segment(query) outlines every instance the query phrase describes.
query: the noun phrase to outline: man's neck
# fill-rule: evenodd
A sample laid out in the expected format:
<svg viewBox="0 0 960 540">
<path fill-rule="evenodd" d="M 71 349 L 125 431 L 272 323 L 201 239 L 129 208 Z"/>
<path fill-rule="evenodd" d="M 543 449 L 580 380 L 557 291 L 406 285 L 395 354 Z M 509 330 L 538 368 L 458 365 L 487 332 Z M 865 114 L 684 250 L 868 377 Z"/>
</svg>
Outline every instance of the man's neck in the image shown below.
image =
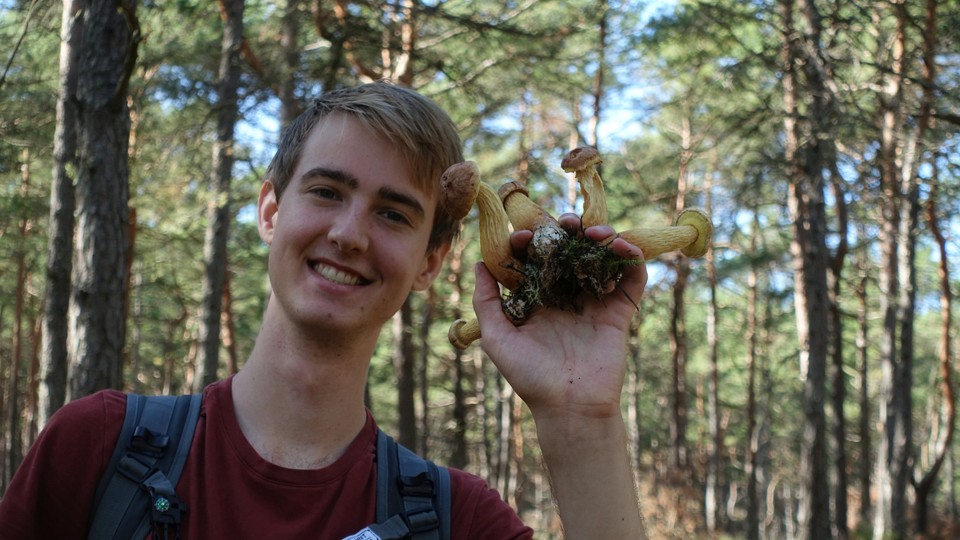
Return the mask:
<svg viewBox="0 0 960 540">
<path fill-rule="evenodd" d="M 319 468 L 333 462 L 343 453 L 366 423 L 366 412 L 363 401 L 367 372 L 375 341 L 358 339 L 349 346 L 337 346 L 314 339 L 299 339 L 264 326 L 247 363 L 234 379 L 232 386 L 237 419 L 246 438 L 264 459 L 278 465 L 299 469 Z"/>
</svg>

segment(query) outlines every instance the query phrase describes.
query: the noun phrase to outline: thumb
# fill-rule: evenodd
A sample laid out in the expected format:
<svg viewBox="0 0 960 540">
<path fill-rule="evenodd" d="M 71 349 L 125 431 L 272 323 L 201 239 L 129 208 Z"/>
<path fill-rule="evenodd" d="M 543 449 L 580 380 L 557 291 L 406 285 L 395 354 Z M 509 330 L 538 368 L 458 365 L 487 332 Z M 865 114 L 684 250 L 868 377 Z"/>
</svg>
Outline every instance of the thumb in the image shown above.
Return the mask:
<svg viewBox="0 0 960 540">
<path fill-rule="evenodd" d="M 499 285 L 481 261 L 474 266 L 476 283 L 473 298 L 474 311 L 481 325 L 481 332 L 485 334 L 484 327 L 496 330 L 503 324 L 512 325 L 503 313 Z"/>
</svg>

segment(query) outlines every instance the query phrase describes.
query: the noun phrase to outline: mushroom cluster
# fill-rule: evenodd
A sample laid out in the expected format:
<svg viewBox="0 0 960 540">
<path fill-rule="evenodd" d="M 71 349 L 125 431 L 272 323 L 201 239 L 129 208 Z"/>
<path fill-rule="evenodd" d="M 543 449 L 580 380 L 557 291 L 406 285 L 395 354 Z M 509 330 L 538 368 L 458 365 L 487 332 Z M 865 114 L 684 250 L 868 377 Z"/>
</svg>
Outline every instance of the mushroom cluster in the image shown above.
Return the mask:
<svg viewBox="0 0 960 540">
<path fill-rule="evenodd" d="M 543 306 L 576 309 L 583 292 L 600 298 L 608 283 L 618 281 L 625 266 L 637 262 L 616 256 L 605 246 L 612 238 L 597 243 L 580 235 L 569 235 L 555 218 L 529 198 L 527 188 L 516 182 L 507 182 L 496 191 L 481 181 L 479 169 L 474 162 L 465 161 L 447 168 L 441 179 L 441 203 L 451 215 L 460 220 L 475 204 L 478 209 L 482 259 L 491 274 L 506 290 L 503 299 L 503 312 L 515 323 L 523 322 L 537 307 Z M 681 212 L 673 226 L 631 229 L 618 235 L 641 249 L 646 260 L 677 249 L 689 257 L 699 257 L 706 253 L 712 238 L 713 227 L 706 213 L 692 209 Z M 596 148 L 579 147 L 569 152 L 561 162 L 561 169 L 576 175 L 584 202 L 581 220 L 583 229 L 608 222 L 604 185 L 596 167 L 603 161 Z M 448 333 L 450 343 L 463 350 L 481 336 L 476 318 L 455 320 Z M 513 254 L 509 240 L 511 226 L 516 230 L 530 230 L 534 234 L 523 261 Z"/>
</svg>

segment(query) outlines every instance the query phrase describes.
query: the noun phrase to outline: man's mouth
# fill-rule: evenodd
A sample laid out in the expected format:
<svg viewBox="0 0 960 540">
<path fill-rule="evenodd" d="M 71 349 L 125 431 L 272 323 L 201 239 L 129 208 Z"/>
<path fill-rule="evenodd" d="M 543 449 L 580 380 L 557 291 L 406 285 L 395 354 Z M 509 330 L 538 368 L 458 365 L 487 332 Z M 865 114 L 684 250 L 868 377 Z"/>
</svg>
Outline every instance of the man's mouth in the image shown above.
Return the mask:
<svg viewBox="0 0 960 540">
<path fill-rule="evenodd" d="M 324 264 L 323 263 L 313 262 L 310 265 L 313 270 L 328 280 L 334 283 L 353 286 L 368 283 L 368 280 L 362 278 L 354 274 L 346 272 Z"/>
</svg>

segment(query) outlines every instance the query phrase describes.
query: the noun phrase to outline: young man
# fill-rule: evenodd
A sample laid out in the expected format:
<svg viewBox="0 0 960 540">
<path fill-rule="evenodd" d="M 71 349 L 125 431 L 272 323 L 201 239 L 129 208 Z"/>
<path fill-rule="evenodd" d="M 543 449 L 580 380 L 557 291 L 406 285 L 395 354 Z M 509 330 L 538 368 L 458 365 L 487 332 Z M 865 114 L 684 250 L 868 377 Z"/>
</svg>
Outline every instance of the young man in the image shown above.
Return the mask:
<svg viewBox="0 0 960 540">
<path fill-rule="evenodd" d="M 325 94 L 286 132 L 263 185 L 257 206 L 260 236 L 269 247 L 268 270 L 272 291 L 254 350 L 238 375 L 207 387 L 193 445 L 176 490 L 190 507 L 179 530 L 182 538 L 344 538 L 374 522 L 376 425 L 362 402 L 368 369 L 382 325 L 394 316 L 411 290 L 425 290 L 437 275 L 459 224 L 438 209 L 438 179 L 448 166 L 462 160 L 459 137 L 446 113 L 417 93 L 385 82 Z M 625 293 L 611 293 L 601 301 L 585 297 L 582 313 L 542 309 L 517 328 L 501 312 L 498 286 L 481 263 L 476 269 L 475 311 L 481 324 L 484 350 L 531 409 L 567 539 L 644 537 L 620 410 L 629 324 L 647 277 L 642 266 L 630 267 L 619 284 Z M 125 403 L 125 395 L 110 390 L 67 404 L 51 421 L 28 455 L 0 506 L 0 539 L 85 538 L 95 489 L 117 441 Z M 531 538 L 532 533 L 497 494 L 476 477 L 451 470 L 453 539 Z M 642 258 L 638 249 L 618 238 L 609 247 L 624 257 Z M 608 227 L 593 227 L 585 233 L 599 240 L 613 233 Z M 530 232 L 517 232 L 511 240 L 519 251 L 530 239 Z M 579 220 L 569 215 L 562 218 L 567 227 L 579 227 Z"/>
</svg>

